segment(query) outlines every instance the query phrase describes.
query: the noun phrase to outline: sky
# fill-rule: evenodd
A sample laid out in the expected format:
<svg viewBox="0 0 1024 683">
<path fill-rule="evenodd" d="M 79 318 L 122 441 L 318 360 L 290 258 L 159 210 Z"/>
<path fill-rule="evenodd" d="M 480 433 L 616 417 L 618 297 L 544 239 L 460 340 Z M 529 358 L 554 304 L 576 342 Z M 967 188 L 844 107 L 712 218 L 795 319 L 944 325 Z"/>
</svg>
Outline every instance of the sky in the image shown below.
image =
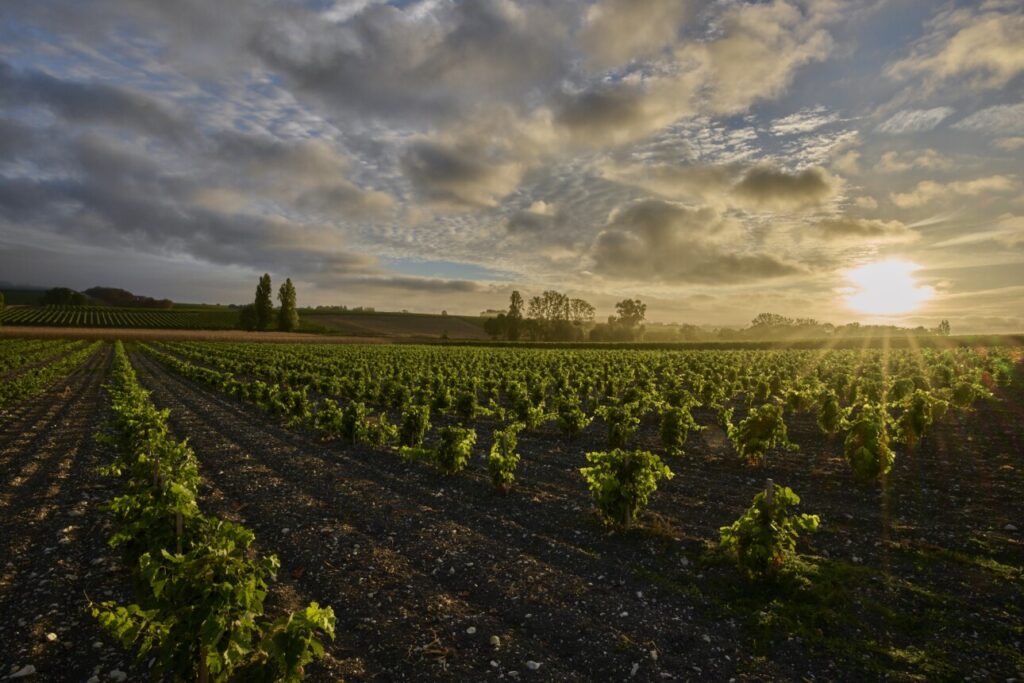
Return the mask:
<svg viewBox="0 0 1024 683">
<path fill-rule="evenodd" d="M 0 281 L 72 288 L 111 286 L 178 301 L 240 303 L 251 300 L 259 273 L 296 282 L 300 303 L 468 313 L 505 306 L 513 288 L 530 297 L 550 287 L 593 302 L 602 318 L 625 296 L 644 299 L 650 321 L 739 326 L 764 311 L 841 323 L 853 320 L 932 326 L 947 317 L 955 332 L 1024 331 L 1024 4 L 1017 0 L 942 3 L 935 0 L 472 0 L 175 0 L 34 0 L 0 5 Z"/>
</svg>

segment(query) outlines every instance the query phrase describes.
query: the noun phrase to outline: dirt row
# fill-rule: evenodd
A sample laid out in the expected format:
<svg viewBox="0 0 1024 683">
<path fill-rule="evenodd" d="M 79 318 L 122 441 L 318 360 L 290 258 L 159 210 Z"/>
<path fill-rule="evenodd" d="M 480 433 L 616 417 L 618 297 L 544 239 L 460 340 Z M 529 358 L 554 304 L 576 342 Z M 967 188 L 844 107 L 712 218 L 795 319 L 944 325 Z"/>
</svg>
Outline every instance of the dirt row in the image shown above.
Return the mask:
<svg viewBox="0 0 1024 683">
<path fill-rule="evenodd" d="M 105 346 L 69 377 L 42 394 L 0 413 L 0 613 L 0 677 L 18 672 L 36 671 L 29 680 L 80 681 L 134 672 L 127 655 L 107 640 L 87 611 L 89 600 L 124 600 L 129 597 L 128 578 L 105 543 L 112 529 L 101 505 L 116 494 L 117 483 L 98 474 L 97 468 L 109 461 L 110 452 L 93 437 L 109 414 L 109 402 L 101 388 L 111 361 L 110 346 Z"/>
<path fill-rule="evenodd" d="M 550 679 L 735 679 L 863 678 L 890 669 L 907 675 L 1016 673 L 1021 661 L 1006 652 L 1016 647 L 1023 608 L 1019 571 L 1023 554 L 1013 521 L 1022 519 L 1020 451 L 1024 443 L 1017 399 L 945 423 L 913 453 L 900 459 L 890 486 L 882 489 L 854 485 L 835 445 L 819 437 L 810 418 L 795 421 L 792 438 L 811 445 L 798 453 L 771 454 L 768 468 L 754 471 L 738 463 L 720 431 L 708 428 L 689 446 L 690 456 L 671 463 L 677 478 L 659 487 L 642 531 L 612 535 L 598 523 L 578 472 L 584 452 L 605 447 L 597 431 L 571 443 L 550 429 L 521 437 L 523 460 L 515 493 L 504 499 L 490 492 L 481 462 L 457 478 L 446 478 L 381 451 L 321 442 L 315 435 L 279 428 L 259 412 L 173 375 L 143 355 L 132 357 L 158 405 L 171 408 L 174 429 L 192 440 L 210 488 L 206 503 L 254 528 L 261 547 L 282 557 L 289 596 L 336 605 L 340 635 L 323 680 L 342 670 L 352 677 L 397 679 L 482 678 L 515 674 Z M 821 514 L 825 524 L 812 545 L 827 566 L 857 580 L 853 621 L 830 625 L 814 645 L 783 635 L 767 647 L 755 628 L 760 606 L 735 599 L 738 578 L 732 568 L 706 561 L 719 526 L 734 520 L 768 476 L 799 490 L 806 510 Z M 857 651 L 838 661 L 831 650 L 845 642 L 879 661 L 856 669 Z M 637 444 L 656 448 L 656 426 L 646 424 Z M 983 641 L 978 648 L 954 650 L 956 640 Z M 490 438 L 483 433 L 479 449 L 486 452 Z M 941 653 L 938 665 L 926 660 Z"/>
</svg>

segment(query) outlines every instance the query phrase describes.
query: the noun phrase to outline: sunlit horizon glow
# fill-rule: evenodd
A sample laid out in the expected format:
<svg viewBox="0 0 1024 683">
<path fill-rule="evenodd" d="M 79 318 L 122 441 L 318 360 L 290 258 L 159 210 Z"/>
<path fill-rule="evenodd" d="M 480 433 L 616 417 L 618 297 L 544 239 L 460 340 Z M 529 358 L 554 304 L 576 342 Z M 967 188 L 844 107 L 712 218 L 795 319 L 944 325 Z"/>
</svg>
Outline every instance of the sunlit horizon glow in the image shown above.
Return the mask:
<svg viewBox="0 0 1024 683">
<path fill-rule="evenodd" d="M 913 275 L 915 271 L 920 270 L 920 265 L 904 260 L 888 260 L 867 264 L 847 271 L 846 276 L 853 286 L 851 291 L 844 298 L 847 305 L 858 312 L 876 315 L 898 315 L 915 311 L 935 296 L 935 290 L 932 286 L 918 284 Z"/>
</svg>

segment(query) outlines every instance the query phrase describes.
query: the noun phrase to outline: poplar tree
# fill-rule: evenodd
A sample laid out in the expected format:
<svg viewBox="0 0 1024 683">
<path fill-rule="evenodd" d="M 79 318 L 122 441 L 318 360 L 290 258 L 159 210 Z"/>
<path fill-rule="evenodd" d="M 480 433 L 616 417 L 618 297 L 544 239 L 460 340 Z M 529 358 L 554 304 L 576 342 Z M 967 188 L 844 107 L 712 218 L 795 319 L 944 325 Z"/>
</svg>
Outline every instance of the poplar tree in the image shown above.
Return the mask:
<svg viewBox="0 0 1024 683">
<path fill-rule="evenodd" d="M 284 284 L 280 287 L 278 294 L 278 299 L 281 305 L 279 311 L 278 326 L 280 331 L 290 332 L 296 330 L 299 324 L 299 321 L 296 302 L 296 290 L 289 277 Z"/>
<path fill-rule="evenodd" d="M 273 315 L 272 285 L 269 274 L 264 274 L 260 279 L 256 291 L 254 304 L 256 313 L 256 329 L 263 331 L 269 329 L 272 321 Z"/>
</svg>

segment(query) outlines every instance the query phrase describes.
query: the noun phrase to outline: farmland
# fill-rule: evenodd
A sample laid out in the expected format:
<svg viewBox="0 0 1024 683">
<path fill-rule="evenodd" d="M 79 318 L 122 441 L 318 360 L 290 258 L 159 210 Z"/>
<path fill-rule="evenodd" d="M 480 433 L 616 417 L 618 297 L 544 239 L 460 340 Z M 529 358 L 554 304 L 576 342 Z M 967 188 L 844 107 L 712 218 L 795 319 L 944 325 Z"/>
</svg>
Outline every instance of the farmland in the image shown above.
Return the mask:
<svg viewBox="0 0 1024 683">
<path fill-rule="evenodd" d="M 148 328 L 200 330 L 209 329 L 235 329 L 238 324 L 238 312 L 228 309 L 163 310 L 157 309 L 128 309 L 94 306 L 20 306 L 7 309 L 0 313 L 0 322 L 5 325 L 43 327 L 41 326 L 64 327 L 132 328 Z"/>
<path fill-rule="evenodd" d="M 0 673 L 32 665 L 45 680 L 145 671 L 89 612 L 101 603 L 124 606 L 141 601 L 159 617 L 177 613 L 173 604 L 138 592 L 141 546 L 200 560 L 227 523 L 254 535 L 253 553 L 230 565 L 247 576 L 266 576 L 250 564 L 274 555 L 281 563 L 264 604 L 245 603 L 254 624 L 267 624 L 312 605 L 334 608 L 334 640 L 318 621 L 325 654 L 306 666 L 308 680 L 482 680 L 501 677 L 542 680 L 1008 679 L 1024 673 L 1021 522 L 1024 518 L 1024 376 L 1018 347 L 842 350 L 600 350 L 154 341 L 131 342 L 0 340 L 3 384 L 0 507 L 0 612 Z M 765 490 L 791 506 L 784 521 L 815 514 L 821 523 L 802 526 L 794 549 L 772 553 L 766 564 L 719 540 Z M 647 506 L 601 479 L 603 462 L 655 472 Z M 144 507 L 164 524 L 132 526 L 130 512 L 105 509 L 116 496 L 153 496 L 188 491 L 175 505 Z M 107 538 L 133 529 L 128 553 L 107 547 Z M 156 452 L 163 473 L 157 478 L 139 455 Z M 196 576 L 170 571 L 171 585 L 188 588 Z M 177 643 L 194 661 L 191 640 L 177 631 Z"/>
</svg>

